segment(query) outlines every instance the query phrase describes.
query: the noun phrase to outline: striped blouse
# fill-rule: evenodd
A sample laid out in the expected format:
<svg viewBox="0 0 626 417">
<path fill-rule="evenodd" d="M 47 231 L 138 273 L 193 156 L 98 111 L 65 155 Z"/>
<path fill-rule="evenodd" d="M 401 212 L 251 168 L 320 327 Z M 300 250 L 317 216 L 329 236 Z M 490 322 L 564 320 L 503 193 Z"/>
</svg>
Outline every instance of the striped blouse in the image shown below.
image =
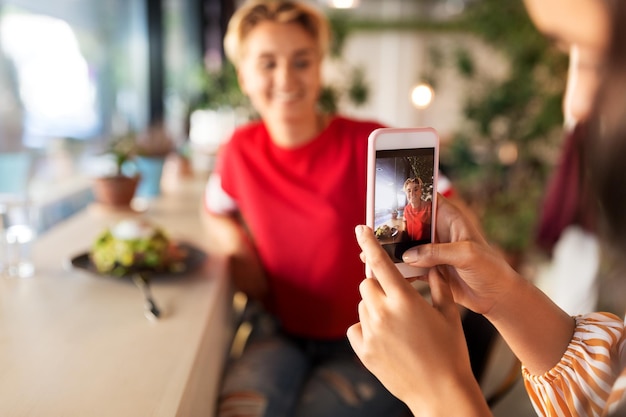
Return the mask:
<svg viewBox="0 0 626 417">
<path fill-rule="evenodd" d="M 536 411 L 539 416 L 561 417 L 570 416 L 582 417 L 601 416 L 626 416 L 626 334 L 624 321 L 610 313 L 592 313 L 582 316 L 577 316 L 574 336 L 560 362 L 552 369 L 542 375 L 531 375 L 526 368 L 522 366 L 522 371 L 526 388 Z"/>
</svg>

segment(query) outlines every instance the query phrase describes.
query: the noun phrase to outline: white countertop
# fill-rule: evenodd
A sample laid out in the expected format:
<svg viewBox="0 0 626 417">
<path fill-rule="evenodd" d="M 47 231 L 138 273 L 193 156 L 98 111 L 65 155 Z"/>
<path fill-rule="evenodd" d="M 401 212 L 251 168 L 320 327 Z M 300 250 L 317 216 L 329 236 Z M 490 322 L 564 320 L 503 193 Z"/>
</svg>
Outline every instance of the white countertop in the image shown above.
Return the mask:
<svg viewBox="0 0 626 417">
<path fill-rule="evenodd" d="M 35 276 L 31 278 L 0 278 L 0 416 L 85 417 L 212 416 L 217 385 L 232 334 L 231 323 L 231 291 L 223 259 L 209 257 L 201 267 L 182 277 L 159 278 L 152 283 L 152 293 L 162 312 L 162 318 L 154 322 L 144 318 L 142 293 L 130 281 L 101 277 L 69 267 L 71 257 L 87 251 L 95 236 L 120 216 L 91 207 L 66 220 L 37 239 L 34 250 Z M 152 202 L 143 215 L 160 225 L 175 239 L 186 241 L 202 249 L 204 236 L 198 216 L 202 182 L 190 180 L 175 191 L 165 194 Z"/>
</svg>

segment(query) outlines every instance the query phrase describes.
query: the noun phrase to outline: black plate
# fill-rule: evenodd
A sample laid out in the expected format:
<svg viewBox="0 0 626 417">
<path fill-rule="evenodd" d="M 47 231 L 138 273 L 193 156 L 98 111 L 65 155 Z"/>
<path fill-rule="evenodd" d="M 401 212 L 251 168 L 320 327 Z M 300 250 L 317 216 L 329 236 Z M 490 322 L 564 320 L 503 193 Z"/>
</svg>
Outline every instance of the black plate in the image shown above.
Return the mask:
<svg viewBox="0 0 626 417">
<path fill-rule="evenodd" d="M 181 265 L 177 265 L 174 271 L 155 270 L 146 268 L 139 269 L 121 277 L 109 274 L 104 274 L 98 271 L 91 260 L 88 252 L 77 255 L 70 260 L 73 267 L 84 270 L 96 275 L 100 276 L 118 278 L 125 278 L 129 277 L 135 273 L 139 273 L 150 278 L 181 276 L 199 267 L 206 260 L 206 255 L 204 252 L 190 244 L 182 242 L 177 244 L 179 248 L 186 253 L 186 257 L 180 261 Z"/>
</svg>

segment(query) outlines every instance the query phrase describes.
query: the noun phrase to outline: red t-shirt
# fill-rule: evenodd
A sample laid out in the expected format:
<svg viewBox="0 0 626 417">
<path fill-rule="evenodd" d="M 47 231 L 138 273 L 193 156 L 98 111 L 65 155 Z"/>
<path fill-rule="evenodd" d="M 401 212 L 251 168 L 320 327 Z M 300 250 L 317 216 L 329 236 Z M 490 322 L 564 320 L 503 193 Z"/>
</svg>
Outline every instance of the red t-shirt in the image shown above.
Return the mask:
<svg viewBox="0 0 626 417">
<path fill-rule="evenodd" d="M 250 231 L 267 274 L 271 298 L 269 308 L 279 319 L 286 332 L 305 337 L 323 339 L 343 338 L 349 326 L 358 321 L 357 307 L 360 297 L 358 286 L 364 276 L 364 267 L 359 257 L 360 250 L 354 235 L 354 226 L 365 223 L 367 151 L 367 138 L 372 131 L 383 126 L 375 122 L 361 121 L 335 116 L 326 129 L 309 143 L 294 149 L 280 148 L 273 143 L 264 124 L 257 122 L 240 127 L 220 151 L 215 172 L 220 178 L 219 190 L 212 195 L 211 187 L 207 187 L 207 209 L 222 214 L 235 210 L 239 210 Z M 448 195 L 451 190 L 449 182 L 441 175 L 438 190 Z"/>
<path fill-rule="evenodd" d="M 430 219 L 432 214 L 432 206 L 429 204 L 424 206 L 420 209 L 416 209 L 408 203 L 404 209 L 404 218 L 406 222 L 406 229 L 409 236 L 412 240 L 416 240 L 429 239 L 431 231 Z"/>
<path fill-rule="evenodd" d="M 358 287 L 364 276 L 364 266 L 359 258 L 360 249 L 354 235 L 354 226 L 365 223 L 367 140 L 371 131 L 383 126 L 378 123 L 352 120 L 337 116 L 321 134 L 309 143 L 294 149 L 278 148 L 272 141 L 263 123 L 257 122 L 239 128 L 225 145 L 220 153 L 215 171 L 220 175 L 222 188 L 234 201 L 250 230 L 269 279 L 272 312 L 278 317 L 286 331 L 299 336 L 324 339 L 343 338 L 348 327 L 358 321 L 357 306 L 360 299 Z"/>
</svg>

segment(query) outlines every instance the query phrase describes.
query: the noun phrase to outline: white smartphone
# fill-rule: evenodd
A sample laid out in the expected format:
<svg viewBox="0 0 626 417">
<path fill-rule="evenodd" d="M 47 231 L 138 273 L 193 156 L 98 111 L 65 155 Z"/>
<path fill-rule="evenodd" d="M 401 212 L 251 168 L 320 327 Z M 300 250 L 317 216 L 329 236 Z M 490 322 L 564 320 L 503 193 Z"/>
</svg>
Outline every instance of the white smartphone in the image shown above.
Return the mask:
<svg viewBox="0 0 626 417">
<path fill-rule="evenodd" d="M 417 128 L 380 128 L 371 133 L 368 140 L 366 224 L 373 229 L 379 242 L 404 276 L 410 278 L 427 274 L 427 269 L 413 267 L 402 262 L 402 254 L 409 248 L 434 241 L 436 212 L 437 182 L 439 167 L 439 137 L 435 129 L 427 127 Z M 371 269 L 366 265 L 366 277 L 373 277 Z"/>
</svg>

